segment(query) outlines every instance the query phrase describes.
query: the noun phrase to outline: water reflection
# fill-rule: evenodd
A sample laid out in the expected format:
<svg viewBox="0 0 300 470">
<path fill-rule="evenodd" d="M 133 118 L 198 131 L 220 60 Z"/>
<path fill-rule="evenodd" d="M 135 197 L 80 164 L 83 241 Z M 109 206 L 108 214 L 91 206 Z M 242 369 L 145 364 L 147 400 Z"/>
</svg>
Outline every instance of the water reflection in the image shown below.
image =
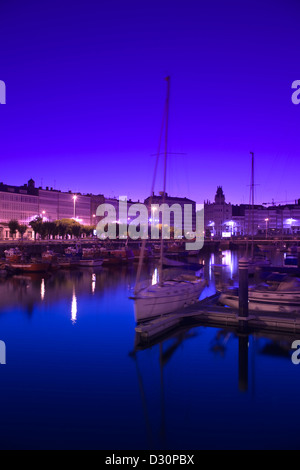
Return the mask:
<svg viewBox="0 0 300 470">
<path fill-rule="evenodd" d="M 129 290 L 135 283 L 136 267 L 107 269 L 77 271 L 60 271 L 51 276 L 28 275 L 16 276 L 0 281 L 0 338 L 8 342 L 13 358 L 3 385 L 0 384 L 0 398 L 4 404 L 0 426 L 0 437 L 21 448 L 28 436 L 32 448 L 38 442 L 44 448 L 55 448 L 150 449 L 180 449 L 228 447 L 277 447 L 298 445 L 296 427 L 300 417 L 298 391 L 300 384 L 299 368 L 292 365 L 290 348 L 295 338 L 291 335 L 266 334 L 262 331 L 253 334 L 232 328 L 208 327 L 198 323 L 167 335 L 158 341 L 145 345 L 135 333 L 133 302 L 129 300 Z M 205 295 L 213 294 L 217 287 L 236 279 L 239 254 L 235 252 L 226 258 L 226 252 L 216 252 L 213 256 L 203 254 L 205 277 L 211 281 Z M 150 279 L 157 265 L 146 266 L 144 277 Z M 10 426 L 12 415 L 20 424 L 19 431 Z M 25 431 L 29 421 L 31 425 L 30 437 Z M 7 430 L 12 430 L 8 438 Z"/>
<path fill-rule="evenodd" d="M 92 294 L 95 294 L 96 288 L 97 276 L 98 275 L 94 274 L 92 276 Z"/>
<path fill-rule="evenodd" d="M 41 282 L 41 300 L 44 301 L 45 295 L 45 279 L 43 278 Z"/>
<path fill-rule="evenodd" d="M 206 329 L 201 327 L 183 330 L 179 333 L 170 333 L 160 342 L 144 343 L 140 336 L 136 333 L 134 351 L 130 356 L 135 359 L 137 371 L 139 387 L 149 445 L 149 449 L 166 449 L 172 431 L 168 422 L 166 403 L 172 403 L 173 397 L 172 384 L 181 379 L 176 372 L 178 359 L 186 348 L 190 351 L 189 358 L 193 357 L 194 362 L 183 365 L 191 372 L 183 375 L 195 386 L 200 387 L 189 391 L 189 396 L 200 397 L 204 387 L 207 398 L 211 394 L 221 403 L 234 408 L 234 402 L 238 399 L 231 388 L 232 399 L 222 396 L 226 389 L 230 387 L 230 382 L 235 382 L 236 389 L 242 397 L 245 393 L 253 402 L 257 402 L 256 389 L 256 368 L 259 363 L 258 356 L 269 355 L 278 359 L 287 358 L 291 368 L 291 345 L 295 337 L 283 335 L 267 335 L 260 333 L 251 335 L 238 330 L 212 329 L 213 335 L 209 349 L 205 351 L 205 339 Z M 231 371 L 221 375 L 224 383 L 217 378 L 216 371 L 220 374 L 220 368 L 216 367 L 218 357 L 223 359 L 225 368 L 229 359 L 236 372 L 236 380 L 232 380 L 234 376 Z M 147 397 L 160 396 L 161 401 L 160 416 L 154 423 L 151 411 L 153 406 Z M 194 349 L 187 344 L 188 340 L 196 340 L 198 353 L 202 341 L 204 346 L 201 350 L 205 360 L 196 359 L 191 353 Z M 158 379 L 149 381 L 149 368 L 153 379 L 155 367 Z M 225 361 L 226 352 L 236 350 L 236 353 Z M 215 405 L 212 398 L 208 398 L 207 406 L 214 407 Z M 154 429 L 160 421 L 160 432 L 155 434 Z M 220 383 L 220 390 L 215 390 L 216 382 Z M 277 367 L 274 363 L 269 363 L 269 367 Z M 194 373 L 198 376 L 199 380 L 194 379 Z M 149 363 L 149 357 L 155 365 Z M 186 388 L 180 387 L 181 392 Z M 285 385 L 281 385 L 281 392 Z M 195 400 L 193 407 L 197 407 Z M 156 382 L 156 391 L 153 387 Z M 251 384 L 251 394 L 249 392 Z M 179 395 L 175 397 L 180 399 Z"/>
<path fill-rule="evenodd" d="M 77 300 L 75 288 L 74 287 L 73 293 L 71 309 L 71 318 L 72 324 L 75 324 L 77 320 L 77 315 L 78 311 L 77 304 Z"/>
</svg>

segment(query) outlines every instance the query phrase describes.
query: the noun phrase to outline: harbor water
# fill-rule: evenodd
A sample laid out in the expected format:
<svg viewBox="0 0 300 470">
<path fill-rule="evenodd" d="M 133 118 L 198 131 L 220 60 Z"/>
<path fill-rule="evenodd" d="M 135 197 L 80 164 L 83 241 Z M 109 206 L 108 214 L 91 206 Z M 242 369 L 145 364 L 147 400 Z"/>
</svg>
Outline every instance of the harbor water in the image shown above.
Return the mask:
<svg viewBox="0 0 300 470">
<path fill-rule="evenodd" d="M 300 337 L 258 334 L 247 336 L 228 330 L 198 326 L 173 332 L 149 348 L 137 347 L 133 302 L 129 297 L 135 281 L 136 269 L 134 265 L 129 267 L 74 271 L 59 271 L 50 276 L 34 275 L 20 275 L 0 280 L 0 339 L 6 343 L 7 364 L 0 367 L 0 398 L 1 402 L 0 449 L 130 449 L 169 450 L 250 448 L 299 449 L 297 426 L 300 418 L 299 396 L 300 368 L 292 364 L 292 342 Z M 201 297 L 212 295 L 219 286 L 236 283 L 239 253 L 229 251 L 205 256 L 204 270 L 210 284 Z M 145 275 L 154 274 L 150 265 Z"/>
</svg>

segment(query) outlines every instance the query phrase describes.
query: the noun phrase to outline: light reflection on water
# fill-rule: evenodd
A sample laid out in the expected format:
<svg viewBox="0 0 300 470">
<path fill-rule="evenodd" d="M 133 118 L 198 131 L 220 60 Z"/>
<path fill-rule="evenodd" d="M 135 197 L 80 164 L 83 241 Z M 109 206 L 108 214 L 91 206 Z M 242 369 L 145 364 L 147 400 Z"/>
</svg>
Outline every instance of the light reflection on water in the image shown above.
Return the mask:
<svg viewBox="0 0 300 470">
<path fill-rule="evenodd" d="M 75 324 L 77 320 L 77 315 L 78 311 L 77 304 L 77 299 L 76 294 L 75 287 L 74 287 L 72 299 L 71 312 L 71 320 L 73 324 Z"/>
<path fill-rule="evenodd" d="M 69 448 L 130 449 L 259 448 L 298 448 L 297 425 L 300 415 L 298 403 L 299 369 L 292 365 L 290 347 L 295 338 L 291 335 L 244 335 L 235 330 L 203 327 L 187 328 L 167 335 L 162 342 L 145 349 L 135 332 L 133 303 L 128 297 L 135 281 L 136 266 L 108 270 L 61 272 L 47 278 L 36 275 L 16 276 L 7 280 L 0 280 L 0 339 L 7 343 L 7 367 L 1 368 L 0 397 L 3 404 L 0 428 L 1 448 Z M 204 256 L 204 273 L 210 284 L 203 295 L 212 295 L 219 287 L 237 282 L 238 253 L 224 252 Z M 148 266 L 143 276 L 151 278 L 156 266 Z"/>
<path fill-rule="evenodd" d="M 45 279 L 42 279 L 41 284 L 41 300 L 43 301 L 45 297 Z"/>
</svg>

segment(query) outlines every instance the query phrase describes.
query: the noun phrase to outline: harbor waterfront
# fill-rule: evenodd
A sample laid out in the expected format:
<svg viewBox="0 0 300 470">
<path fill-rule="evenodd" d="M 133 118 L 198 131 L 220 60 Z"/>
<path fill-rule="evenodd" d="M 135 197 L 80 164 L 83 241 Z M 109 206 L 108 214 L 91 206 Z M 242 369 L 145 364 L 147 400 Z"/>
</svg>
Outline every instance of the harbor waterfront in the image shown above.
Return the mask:
<svg viewBox="0 0 300 470">
<path fill-rule="evenodd" d="M 2 449 L 132 449 L 161 449 L 298 448 L 297 425 L 300 415 L 298 404 L 299 368 L 292 363 L 293 344 L 300 336 L 292 332 L 241 331 L 236 327 L 201 324 L 201 320 L 168 332 L 148 344 L 141 343 L 136 328 L 134 302 L 130 299 L 135 285 L 137 264 L 132 261 L 123 265 L 61 270 L 44 273 L 19 273 L 0 278 L 0 339 L 5 342 L 7 350 L 7 366 L 1 367 L 0 397 L 3 405 L 0 429 Z M 202 299 L 215 295 L 217 290 L 237 284 L 239 259 L 245 254 L 244 249 L 228 250 L 206 248 L 193 262 L 203 266 L 203 276 L 209 282 L 201 295 Z M 152 277 L 158 266 L 155 257 L 143 267 L 142 279 Z M 275 250 L 271 255 L 272 263 L 281 265 L 285 254 Z"/>
</svg>

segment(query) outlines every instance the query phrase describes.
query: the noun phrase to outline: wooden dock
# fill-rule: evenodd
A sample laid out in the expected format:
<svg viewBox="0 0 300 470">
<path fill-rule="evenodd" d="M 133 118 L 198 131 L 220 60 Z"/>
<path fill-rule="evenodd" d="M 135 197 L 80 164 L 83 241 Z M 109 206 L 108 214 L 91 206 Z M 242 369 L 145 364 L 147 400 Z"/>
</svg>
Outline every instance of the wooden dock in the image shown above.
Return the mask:
<svg viewBox="0 0 300 470">
<path fill-rule="evenodd" d="M 254 331 L 287 334 L 300 334 L 300 316 L 275 313 L 271 314 L 262 312 L 249 312 L 248 318 L 240 317 L 238 311 L 225 307 L 217 305 L 219 294 L 199 302 L 181 312 L 177 312 L 157 318 L 145 323 L 140 324 L 136 328 L 136 333 L 138 337 L 138 342 L 146 344 L 154 341 L 164 336 L 171 331 L 184 327 L 191 326 L 209 326 L 217 328 L 231 328 L 240 330 L 241 328 L 251 334 Z"/>
</svg>

